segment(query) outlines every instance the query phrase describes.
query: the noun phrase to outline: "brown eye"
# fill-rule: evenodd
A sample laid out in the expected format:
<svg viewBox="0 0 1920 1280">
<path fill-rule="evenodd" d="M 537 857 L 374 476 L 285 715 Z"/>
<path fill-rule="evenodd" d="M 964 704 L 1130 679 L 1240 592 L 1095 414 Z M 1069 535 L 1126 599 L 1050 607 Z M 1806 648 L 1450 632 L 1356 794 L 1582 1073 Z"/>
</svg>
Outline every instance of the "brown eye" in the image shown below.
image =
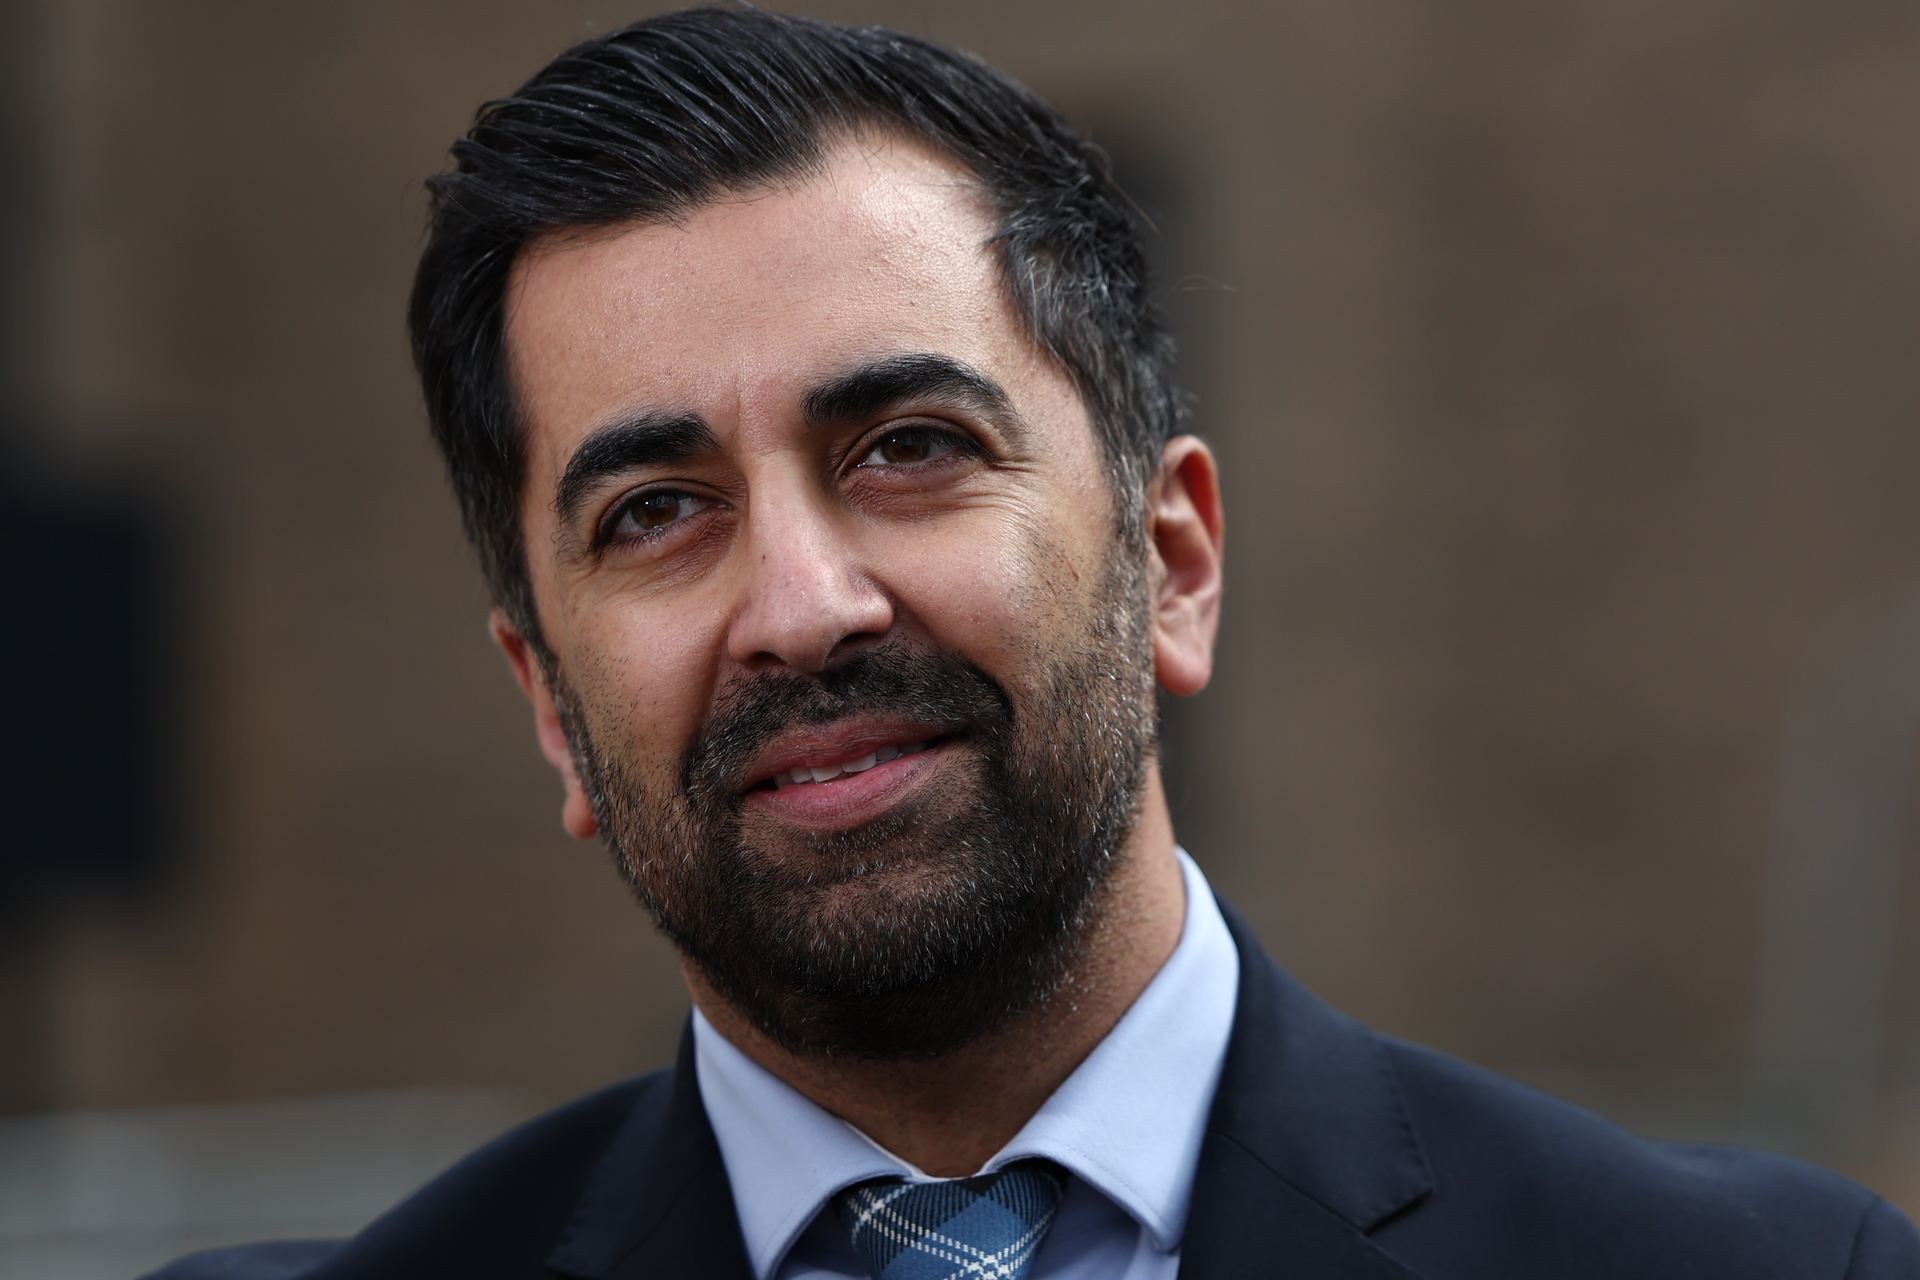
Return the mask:
<svg viewBox="0 0 1920 1280">
<path fill-rule="evenodd" d="M 668 494 L 651 494 L 638 500 L 629 509 L 629 513 L 638 526 L 649 529 L 662 527 L 678 517 L 681 504 L 680 495 Z"/>
<path fill-rule="evenodd" d="M 712 505 L 711 499 L 680 491 L 657 490 L 638 495 L 617 509 L 607 528 L 607 540 L 640 539 L 656 536 Z"/>
<path fill-rule="evenodd" d="M 880 437 L 857 465 L 864 467 L 890 466 L 909 467 L 930 463 L 964 450 L 967 444 L 952 432 L 933 428 L 915 427 L 891 431 Z"/>
</svg>

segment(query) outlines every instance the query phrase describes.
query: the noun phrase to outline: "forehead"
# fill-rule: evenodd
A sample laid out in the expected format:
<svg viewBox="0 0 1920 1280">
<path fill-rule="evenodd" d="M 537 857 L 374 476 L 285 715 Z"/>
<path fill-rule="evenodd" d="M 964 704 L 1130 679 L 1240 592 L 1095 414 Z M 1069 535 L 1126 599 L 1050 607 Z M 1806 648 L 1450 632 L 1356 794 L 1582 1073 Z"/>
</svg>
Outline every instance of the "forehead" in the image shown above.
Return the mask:
<svg viewBox="0 0 1920 1280">
<path fill-rule="evenodd" d="M 992 210 L 976 179 L 954 162 L 909 140 L 859 137 L 831 147 L 822 170 L 787 185 L 723 196 L 676 222 L 638 224 L 540 242 L 527 250 L 515 267 L 507 298 L 507 345 L 515 388 L 530 429 L 530 478 L 546 471 L 604 415 L 641 406 L 685 408 L 706 417 L 724 440 L 739 423 L 790 410 L 792 397 L 826 370 L 888 353 L 920 351 L 946 354 L 993 373 L 1010 386 L 1063 381 L 1018 323 L 1000 284 Z"/>
</svg>

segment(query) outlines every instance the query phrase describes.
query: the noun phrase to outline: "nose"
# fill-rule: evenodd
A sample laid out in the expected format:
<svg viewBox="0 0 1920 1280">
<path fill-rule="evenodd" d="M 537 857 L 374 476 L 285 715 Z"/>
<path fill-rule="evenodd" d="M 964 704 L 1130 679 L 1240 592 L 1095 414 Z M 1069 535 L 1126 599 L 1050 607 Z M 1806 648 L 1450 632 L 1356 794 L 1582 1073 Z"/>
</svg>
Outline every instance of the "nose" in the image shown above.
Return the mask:
<svg viewBox="0 0 1920 1280">
<path fill-rule="evenodd" d="M 750 512 L 744 551 L 750 560 L 745 593 L 729 625 L 726 641 L 728 657 L 745 667 L 780 665 L 811 674 L 826 670 L 851 643 L 884 636 L 894 623 L 894 605 L 864 563 L 845 518 L 808 494 L 762 495 Z"/>
</svg>

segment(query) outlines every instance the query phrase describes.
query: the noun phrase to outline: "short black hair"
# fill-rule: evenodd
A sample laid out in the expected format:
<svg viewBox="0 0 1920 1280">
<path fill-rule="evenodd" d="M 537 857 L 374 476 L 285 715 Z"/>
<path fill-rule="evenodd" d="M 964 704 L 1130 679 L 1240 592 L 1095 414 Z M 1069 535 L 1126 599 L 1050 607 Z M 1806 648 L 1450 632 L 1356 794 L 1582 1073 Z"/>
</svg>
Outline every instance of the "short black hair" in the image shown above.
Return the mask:
<svg viewBox="0 0 1920 1280">
<path fill-rule="evenodd" d="M 973 57 L 881 27 L 853 28 L 742 7 L 687 9 L 638 22 L 562 53 L 511 96 L 482 105 L 469 132 L 452 146 L 452 170 L 429 179 L 430 224 L 408 311 L 411 341 L 434 434 L 448 465 L 466 528 L 496 600 L 545 663 L 552 658 L 537 626 L 518 512 L 526 449 L 504 349 L 504 291 L 514 261 L 528 242 L 548 232 L 681 217 L 723 193 L 806 174 L 819 167 L 833 138 L 864 129 L 891 129 L 918 137 L 954 158 L 982 181 L 1000 219 L 994 237 L 1005 286 L 1021 322 L 1069 375 L 1089 408 L 1127 530 L 1137 532 L 1137 500 L 1164 443 L 1183 429 L 1186 402 L 1173 377 L 1173 347 L 1150 289 L 1139 214 L 1112 179 L 1106 157 L 1032 92 Z"/>
</svg>

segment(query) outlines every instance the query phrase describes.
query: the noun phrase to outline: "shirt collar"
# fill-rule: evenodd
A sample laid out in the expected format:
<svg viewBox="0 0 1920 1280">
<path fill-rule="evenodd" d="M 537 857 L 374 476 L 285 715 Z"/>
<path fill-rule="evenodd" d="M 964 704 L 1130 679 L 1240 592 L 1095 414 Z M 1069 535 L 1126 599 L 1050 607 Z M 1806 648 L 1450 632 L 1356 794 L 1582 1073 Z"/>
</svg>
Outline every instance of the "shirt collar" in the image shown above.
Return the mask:
<svg viewBox="0 0 1920 1280">
<path fill-rule="evenodd" d="M 988 1173 L 1019 1159 L 1039 1157 L 1057 1162 L 1128 1212 L 1163 1252 L 1177 1247 L 1184 1231 L 1205 1123 L 1230 1036 L 1239 975 L 1238 955 L 1206 880 L 1185 851 L 1176 849 L 1187 896 L 1182 936 L 1167 961 L 1115 1026 L 1009 1143 L 982 1168 Z M 927 1177 L 753 1062 L 695 1010 L 692 1022 L 699 1089 L 725 1163 L 750 1261 L 759 1280 L 770 1278 L 796 1239 L 832 1196 L 850 1185 L 876 1177 Z"/>
<path fill-rule="evenodd" d="M 1230 1037 L 1239 978 L 1239 956 L 1206 880 L 1185 852 L 1177 850 L 1186 887 L 1186 919 L 1177 948 L 1118 1023 L 986 1168 L 989 1172 L 1021 1158 L 1043 1157 L 1061 1164 L 1126 1210 L 1165 1252 L 1177 1246 L 1183 1234 L 1206 1121 Z"/>
<path fill-rule="evenodd" d="M 823 1204 L 844 1188 L 875 1177 L 909 1176 L 909 1168 L 854 1128 L 821 1108 L 756 1063 L 720 1034 L 696 1007 L 692 1017 L 696 1073 L 702 1100 L 722 1155 L 754 1276 L 766 1280 Z"/>
</svg>

